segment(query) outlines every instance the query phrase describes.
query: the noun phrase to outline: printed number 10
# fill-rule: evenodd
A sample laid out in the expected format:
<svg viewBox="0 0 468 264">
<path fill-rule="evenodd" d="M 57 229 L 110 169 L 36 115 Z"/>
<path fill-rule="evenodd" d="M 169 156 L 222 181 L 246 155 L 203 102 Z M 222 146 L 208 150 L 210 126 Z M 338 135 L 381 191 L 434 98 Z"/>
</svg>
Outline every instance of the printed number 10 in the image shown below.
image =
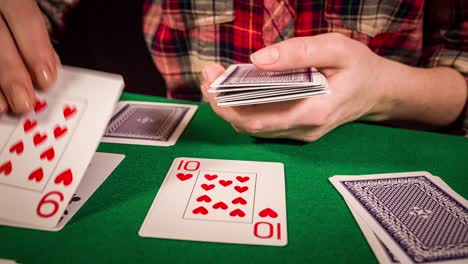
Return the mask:
<svg viewBox="0 0 468 264">
<path fill-rule="evenodd" d="M 184 160 L 180 160 L 179 164 L 177 168 L 179 170 L 183 169 L 182 168 L 187 171 L 194 171 L 198 170 L 200 166 L 200 162 L 198 161 L 188 160 L 190 161 L 185 162 Z"/>
<path fill-rule="evenodd" d="M 268 239 L 272 238 L 275 234 L 275 230 L 276 232 L 276 238 L 281 241 L 281 223 L 277 223 L 276 226 L 276 231 L 274 225 L 268 222 L 256 222 L 254 226 L 254 236 L 261 239 Z"/>
</svg>

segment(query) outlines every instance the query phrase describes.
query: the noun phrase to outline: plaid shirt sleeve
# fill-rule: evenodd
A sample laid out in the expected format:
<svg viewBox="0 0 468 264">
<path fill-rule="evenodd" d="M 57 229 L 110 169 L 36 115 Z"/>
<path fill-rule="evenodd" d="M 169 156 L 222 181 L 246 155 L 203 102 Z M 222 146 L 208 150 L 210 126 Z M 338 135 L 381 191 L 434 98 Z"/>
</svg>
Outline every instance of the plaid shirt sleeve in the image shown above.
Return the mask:
<svg viewBox="0 0 468 264">
<path fill-rule="evenodd" d="M 79 0 L 36 0 L 37 4 L 44 15 L 46 24 L 50 34 L 52 37 L 59 32 L 63 31 L 64 27 L 64 18 L 65 14 L 69 11 L 69 9 L 79 2 Z"/>
<path fill-rule="evenodd" d="M 453 68 L 463 75 L 468 89 L 468 21 L 466 21 L 468 9 L 463 7 L 463 1 L 427 1 L 425 7 L 424 36 L 425 34 L 423 54 L 420 66 L 427 67 L 437 67 L 441 66 Z M 465 135 L 468 136 L 468 101 L 464 110 L 457 123 L 458 129 L 461 127 Z"/>
</svg>

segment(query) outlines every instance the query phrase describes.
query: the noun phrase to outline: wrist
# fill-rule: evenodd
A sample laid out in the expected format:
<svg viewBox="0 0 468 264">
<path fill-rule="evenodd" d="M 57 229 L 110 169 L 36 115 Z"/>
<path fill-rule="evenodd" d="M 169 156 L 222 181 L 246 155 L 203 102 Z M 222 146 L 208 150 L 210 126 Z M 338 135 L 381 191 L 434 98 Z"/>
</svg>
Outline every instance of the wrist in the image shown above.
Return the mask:
<svg viewBox="0 0 468 264">
<path fill-rule="evenodd" d="M 372 64 L 369 76 L 370 81 L 369 88 L 374 95 L 372 100 L 373 104 L 371 105 L 370 109 L 363 119 L 369 121 L 380 122 L 390 120 L 395 117 L 395 111 L 401 103 L 399 99 L 399 89 L 401 89 L 396 81 L 405 77 L 402 76 L 411 76 L 411 67 L 393 61 L 377 55 L 375 55 L 375 62 Z"/>
<path fill-rule="evenodd" d="M 377 90 L 375 99 L 375 103 L 369 112 L 367 120 L 389 123 L 400 124 L 410 122 L 412 126 L 428 128 L 443 127 L 452 124 L 459 116 L 466 102 L 467 94 L 467 90 L 465 81 L 462 75 L 453 69 L 445 67 L 427 68 L 421 68 L 413 67 L 381 57 L 378 63 L 375 67 L 379 70 L 375 74 L 374 83 L 372 83 L 372 88 Z"/>
</svg>

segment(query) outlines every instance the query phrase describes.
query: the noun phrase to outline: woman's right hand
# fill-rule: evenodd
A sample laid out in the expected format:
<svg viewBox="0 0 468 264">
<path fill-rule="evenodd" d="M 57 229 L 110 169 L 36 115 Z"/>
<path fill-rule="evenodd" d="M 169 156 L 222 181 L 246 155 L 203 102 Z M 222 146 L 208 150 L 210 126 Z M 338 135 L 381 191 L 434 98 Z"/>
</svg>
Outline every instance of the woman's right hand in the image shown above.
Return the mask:
<svg viewBox="0 0 468 264">
<path fill-rule="evenodd" d="M 57 68 L 60 63 L 58 56 L 52 46 L 43 16 L 35 0 L 0 0 L 0 112 L 10 111 L 18 114 L 25 113 L 32 109 L 35 101 L 35 88 L 40 89 L 46 89 L 53 84 L 57 76 Z"/>
</svg>

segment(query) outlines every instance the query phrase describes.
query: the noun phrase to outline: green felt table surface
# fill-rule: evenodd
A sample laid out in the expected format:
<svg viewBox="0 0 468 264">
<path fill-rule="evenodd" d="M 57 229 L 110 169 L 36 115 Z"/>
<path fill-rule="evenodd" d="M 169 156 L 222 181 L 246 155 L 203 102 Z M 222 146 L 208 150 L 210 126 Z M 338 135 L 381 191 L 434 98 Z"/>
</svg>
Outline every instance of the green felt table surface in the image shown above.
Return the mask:
<svg viewBox="0 0 468 264">
<path fill-rule="evenodd" d="M 328 178 L 337 174 L 369 174 L 425 170 L 440 177 L 462 196 L 468 197 L 468 140 L 461 137 L 357 123 L 348 124 L 333 131 L 316 142 L 306 144 L 289 141 L 255 139 L 247 135 L 237 134 L 230 125 L 217 116 L 207 104 L 200 104 L 198 111 L 174 147 L 158 147 L 101 143 L 97 151 L 126 154 L 126 158 L 65 227 L 61 232 L 48 232 L 5 227 L 0 227 L 0 258 L 14 259 L 21 263 L 286 263 L 377 263 L 376 259 L 340 195 L 329 182 Z M 159 187 L 163 180 L 173 160 L 178 157 L 189 157 L 280 162 L 285 164 L 288 236 L 288 246 L 282 247 L 239 245 L 144 238 L 138 237 L 138 231 Z M 177 102 L 161 98 L 124 93 L 121 100 Z"/>
</svg>

